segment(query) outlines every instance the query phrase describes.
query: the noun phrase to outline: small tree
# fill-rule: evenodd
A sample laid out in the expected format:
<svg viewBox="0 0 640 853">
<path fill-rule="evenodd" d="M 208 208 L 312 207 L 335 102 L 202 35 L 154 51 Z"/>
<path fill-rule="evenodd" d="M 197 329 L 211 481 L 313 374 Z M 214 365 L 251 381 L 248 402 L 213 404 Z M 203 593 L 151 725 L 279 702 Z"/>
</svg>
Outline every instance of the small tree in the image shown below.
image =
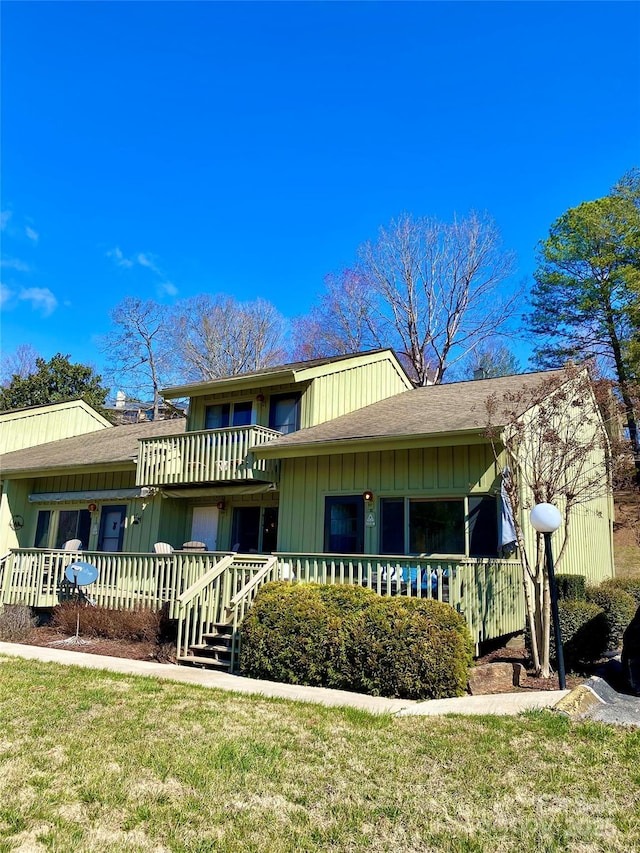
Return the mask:
<svg viewBox="0 0 640 853">
<path fill-rule="evenodd" d="M 102 377 L 96 374 L 91 366 L 70 363 L 70 356 L 57 353 L 48 362 L 41 358 L 37 358 L 35 371 L 23 378 L 15 375 L 8 386 L 0 390 L 0 410 L 10 410 L 29 406 L 44 405 L 81 398 L 98 411 L 104 414 L 104 405 L 109 389 L 102 386 Z"/>
<path fill-rule="evenodd" d="M 503 483 L 513 511 L 515 531 L 522 568 L 527 619 L 530 631 L 532 660 L 537 673 L 547 678 L 550 674 L 550 592 L 541 538 L 537 533 L 535 555 L 527 551 L 521 516 L 537 503 L 546 502 L 557 505 L 563 516 L 560 545 L 556 555 L 556 563 L 560 567 L 571 536 L 576 510 L 581 506 L 608 492 L 610 480 L 608 467 L 609 457 L 607 437 L 587 370 L 569 367 L 542 380 L 537 386 L 524 390 L 516 390 L 499 398 L 494 395 L 486 400 L 487 430 L 496 461 L 507 470 Z"/>
</svg>

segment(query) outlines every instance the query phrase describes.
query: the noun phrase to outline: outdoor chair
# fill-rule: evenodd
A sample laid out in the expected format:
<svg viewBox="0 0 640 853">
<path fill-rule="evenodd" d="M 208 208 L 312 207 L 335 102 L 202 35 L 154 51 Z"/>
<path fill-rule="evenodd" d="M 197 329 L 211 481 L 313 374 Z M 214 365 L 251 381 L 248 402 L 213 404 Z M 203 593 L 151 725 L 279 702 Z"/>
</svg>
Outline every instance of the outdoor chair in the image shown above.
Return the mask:
<svg viewBox="0 0 640 853">
<path fill-rule="evenodd" d="M 82 551 L 82 541 L 76 538 L 68 540 L 63 544 L 62 549 L 65 551 Z"/>
<path fill-rule="evenodd" d="M 154 553 L 159 554 L 169 554 L 173 553 L 174 549 L 170 544 L 163 542 L 158 542 L 153 545 L 153 549 Z"/>
</svg>

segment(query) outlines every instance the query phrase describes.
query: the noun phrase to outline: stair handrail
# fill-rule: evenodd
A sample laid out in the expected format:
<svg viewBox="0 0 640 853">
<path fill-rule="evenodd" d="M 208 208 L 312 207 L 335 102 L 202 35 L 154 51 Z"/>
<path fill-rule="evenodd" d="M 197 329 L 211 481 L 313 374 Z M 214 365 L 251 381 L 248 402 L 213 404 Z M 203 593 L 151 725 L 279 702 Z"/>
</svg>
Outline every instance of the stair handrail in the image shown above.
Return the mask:
<svg viewBox="0 0 640 853">
<path fill-rule="evenodd" d="M 217 579 L 232 563 L 235 555 L 232 554 L 225 557 L 194 582 L 190 587 L 177 597 L 177 602 L 179 610 L 183 610 L 186 605 L 200 592 L 207 586 Z"/>
<path fill-rule="evenodd" d="M 190 642 L 196 641 L 200 642 L 203 631 L 203 624 L 199 622 L 193 622 L 194 615 L 197 611 L 197 604 L 194 600 L 201 600 L 204 590 L 212 588 L 232 564 L 235 555 L 231 554 L 224 558 L 200 577 L 177 598 L 177 612 L 178 616 L 177 637 L 177 659 L 187 652 Z M 222 582 L 225 587 L 224 578 Z"/>
<path fill-rule="evenodd" d="M 277 564 L 277 557 L 269 557 L 265 562 L 265 564 L 238 592 L 231 600 L 229 604 L 229 609 L 236 607 L 241 602 L 243 598 L 249 594 L 253 587 L 260 584 L 263 578 L 273 566 L 274 563 Z"/>
<path fill-rule="evenodd" d="M 240 648 L 239 624 L 240 622 L 239 613 L 245 614 L 248 605 L 252 602 L 261 586 L 273 579 L 278 570 L 278 560 L 277 556 L 271 556 L 264 565 L 239 591 L 231 600 L 229 604 L 229 609 L 232 613 L 232 639 L 231 650 L 230 671 L 234 673 L 238 661 Z"/>
</svg>

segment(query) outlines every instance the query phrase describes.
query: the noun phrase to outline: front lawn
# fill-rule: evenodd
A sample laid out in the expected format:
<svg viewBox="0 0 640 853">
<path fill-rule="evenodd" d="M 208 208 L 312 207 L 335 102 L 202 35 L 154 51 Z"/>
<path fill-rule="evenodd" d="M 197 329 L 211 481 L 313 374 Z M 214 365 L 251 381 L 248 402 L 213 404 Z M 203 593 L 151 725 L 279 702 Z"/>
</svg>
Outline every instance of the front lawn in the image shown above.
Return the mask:
<svg viewBox="0 0 640 853">
<path fill-rule="evenodd" d="M 126 853 L 176 851 L 231 853 L 302 851 L 518 851 L 625 851 L 640 848 L 640 733 L 592 724 L 577 725 L 547 711 L 520 718 L 445 718 L 372 716 L 363 712 L 242 696 L 179 684 L 2 657 L 0 661 L 0 851 Z"/>
</svg>

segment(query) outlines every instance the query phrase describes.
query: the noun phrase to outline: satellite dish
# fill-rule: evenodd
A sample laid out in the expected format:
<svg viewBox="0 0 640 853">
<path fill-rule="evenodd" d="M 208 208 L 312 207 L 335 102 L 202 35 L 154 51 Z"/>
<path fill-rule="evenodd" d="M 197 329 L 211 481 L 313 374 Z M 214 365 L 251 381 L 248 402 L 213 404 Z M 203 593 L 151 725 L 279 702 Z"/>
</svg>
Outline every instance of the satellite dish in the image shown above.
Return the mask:
<svg viewBox="0 0 640 853">
<path fill-rule="evenodd" d="M 98 568 L 91 564 L 81 561 L 75 561 L 67 566 L 65 570 L 65 576 L 68 581 L 78 586 L 87 586 L 95 582 L 98 577 Z"/>
</svg>

